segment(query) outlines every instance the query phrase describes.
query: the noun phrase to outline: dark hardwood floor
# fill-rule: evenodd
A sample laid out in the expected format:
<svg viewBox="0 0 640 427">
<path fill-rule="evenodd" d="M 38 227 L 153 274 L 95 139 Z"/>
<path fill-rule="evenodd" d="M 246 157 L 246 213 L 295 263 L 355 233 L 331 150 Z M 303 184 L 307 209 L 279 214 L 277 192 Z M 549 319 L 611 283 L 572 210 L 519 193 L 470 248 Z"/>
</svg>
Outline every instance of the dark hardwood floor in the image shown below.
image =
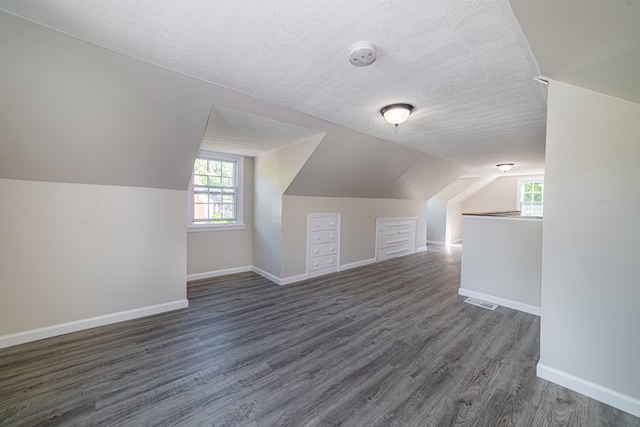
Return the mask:
<svg viewBox="0 0 640 427">
<path fill-rule="evenodd" d="M 460 274 L 459 248 L 430 247 L 430 251 L 281 287 L 251 272 L 190 283 L 189 287 L 190 308 L 0 350 L 0 426 L 72 425 L 77 426 L 336 426 L 510 426 L 640 426 L 640 419 L 534 376 L 539 346 L 539 317 L 500 307 L 495 312 L 463 303 L 457 292 Z"/>
</svg>

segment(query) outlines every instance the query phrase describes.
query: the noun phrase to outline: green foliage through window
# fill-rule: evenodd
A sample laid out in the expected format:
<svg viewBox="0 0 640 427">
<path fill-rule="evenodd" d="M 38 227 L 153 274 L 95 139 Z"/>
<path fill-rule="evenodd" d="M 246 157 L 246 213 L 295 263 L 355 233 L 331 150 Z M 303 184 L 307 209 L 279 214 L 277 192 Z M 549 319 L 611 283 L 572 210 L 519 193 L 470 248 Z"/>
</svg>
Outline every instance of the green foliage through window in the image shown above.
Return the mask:
<svg viewBox="0 0 640 427">
<path fill-rule="evenodd" d="M 526 216 L 536 216 L 543 217 L 543 203 L 544 185 L 543 181 L 529 181 L 523 183 L 521 190 L 521 200 L 520 205 L 521 211 L 521 215 Z"/>
</svg>

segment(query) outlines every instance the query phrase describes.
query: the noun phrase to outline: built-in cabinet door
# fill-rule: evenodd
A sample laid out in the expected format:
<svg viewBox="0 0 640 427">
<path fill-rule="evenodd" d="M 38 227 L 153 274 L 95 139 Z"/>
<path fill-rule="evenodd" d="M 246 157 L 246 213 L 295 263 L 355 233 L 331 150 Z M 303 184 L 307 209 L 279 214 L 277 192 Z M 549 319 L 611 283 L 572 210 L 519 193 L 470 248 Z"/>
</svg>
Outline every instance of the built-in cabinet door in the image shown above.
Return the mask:
<svg viewBox="0 0 640 427">
<path fill-rule="evenodd" d="M 307 243 L 307 272 L 310 278 L 333 272 L 338 271 L 339 267 L 340 223 L 340 214 L 336 213 L 329 214 L 308 214 L 308 220 Z"/>
</svg>

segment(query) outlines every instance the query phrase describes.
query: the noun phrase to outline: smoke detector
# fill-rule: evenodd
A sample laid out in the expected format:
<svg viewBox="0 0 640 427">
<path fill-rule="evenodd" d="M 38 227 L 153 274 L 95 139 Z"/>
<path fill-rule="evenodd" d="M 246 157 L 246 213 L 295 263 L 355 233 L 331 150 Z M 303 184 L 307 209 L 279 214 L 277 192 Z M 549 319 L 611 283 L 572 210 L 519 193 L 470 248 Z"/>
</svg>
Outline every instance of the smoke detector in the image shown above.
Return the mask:
<svg viewBox="0 0 640 427">
<path fill-rule="evenodd" d="M 351 64 L 358 67 L 362 67 L 370 65 L 376 60 L 377 56 L 376 50 L 374 45 L 370 43 L 366 42 L 359 42 L 352 46 L 349 58 Z"/>
</svg>

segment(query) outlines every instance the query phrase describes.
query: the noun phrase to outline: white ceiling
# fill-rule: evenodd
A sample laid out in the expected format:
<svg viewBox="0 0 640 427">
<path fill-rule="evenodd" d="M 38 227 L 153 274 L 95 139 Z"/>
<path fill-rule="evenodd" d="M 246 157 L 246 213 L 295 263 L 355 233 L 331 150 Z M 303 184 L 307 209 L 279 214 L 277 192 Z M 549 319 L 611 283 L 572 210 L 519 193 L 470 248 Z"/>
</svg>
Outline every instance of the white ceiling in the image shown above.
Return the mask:
<svg viewBox="0 0 640 427">
<path fill-rule="evenodd" d="M 211 109 L 204 136 L 202 140 L 201 148 L 221 152 L 253 157 L 266 152 L 314 138 L 320 139 L 324 132 L 303 127 L 267 118 L 263 116 L 234 109 L 214 105 Z"/>
<path fill-rule="evenodd" d="M 515 162 L 514 173 L 537 173 L 543 169 L 546 114 L 546 95 L 543 87 L 533 81 L 539 70 L 519 25 L 507 0 L 420 1 L 360 0 L 345 1 L 171 0 L 144 1 L 116 0 L 60 0 L 43 2 L 39 0 L 0 0 L 0 9 L 110 49 L 368 134 L 462 163 L 479 171 L 495 172 L 495 164 L 506 161 Z M 409 102 L 417 108 L 408 122 L 396 131 L 382 120 L 378 109 L 394 102 Z M 378 59 L 372 66 L 360 68 L 352 66 L 348 59 L 350 47 L 358 41 L 369 41 L 378 48 Z M 256 135 L 262 133 L 273 142 L 288 128 L 248 118 L 244 135 L 253 134 L 256 152 L 262 149 Z M 207 140 L 217 132 L 207 129 Z M 292 127 L 293 139 L 300 137 Z M 228 137 L 227 145 L 238 141 Z"/>
</svg>

